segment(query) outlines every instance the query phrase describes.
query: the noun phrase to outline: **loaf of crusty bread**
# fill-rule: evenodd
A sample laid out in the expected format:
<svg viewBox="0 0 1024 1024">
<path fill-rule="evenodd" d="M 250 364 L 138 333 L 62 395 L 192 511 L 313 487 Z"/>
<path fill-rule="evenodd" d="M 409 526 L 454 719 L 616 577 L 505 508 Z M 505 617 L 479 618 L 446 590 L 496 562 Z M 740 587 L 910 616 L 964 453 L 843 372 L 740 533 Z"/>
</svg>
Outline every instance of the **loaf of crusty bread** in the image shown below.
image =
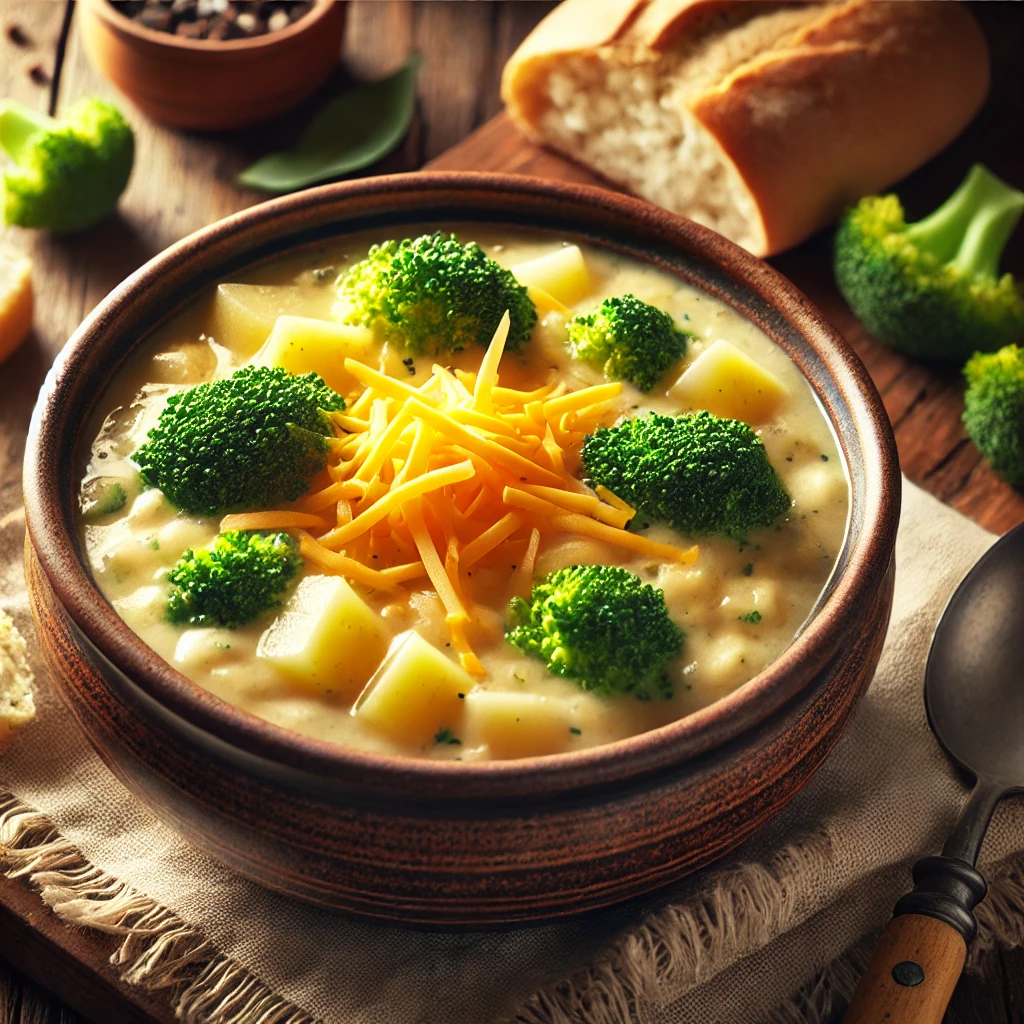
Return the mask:
<svg viewBox="0 0 1024 1024">
<path fill-rule="evenodd" d="M 845 205 L 895 182 L 943 148 L 968 124 L 983 102 L 990 82 L 986 41 L 966 5 L 946 0 L 843 0 L 779 3 L 738 0 L 564 0 L 523 43 L 505 67 L 501 91 L 511 117 L 527 135 L 584 163 L 614 183 L 722 233 L 759 256 L 787 249 L 835 219 Z"/>
</svg>

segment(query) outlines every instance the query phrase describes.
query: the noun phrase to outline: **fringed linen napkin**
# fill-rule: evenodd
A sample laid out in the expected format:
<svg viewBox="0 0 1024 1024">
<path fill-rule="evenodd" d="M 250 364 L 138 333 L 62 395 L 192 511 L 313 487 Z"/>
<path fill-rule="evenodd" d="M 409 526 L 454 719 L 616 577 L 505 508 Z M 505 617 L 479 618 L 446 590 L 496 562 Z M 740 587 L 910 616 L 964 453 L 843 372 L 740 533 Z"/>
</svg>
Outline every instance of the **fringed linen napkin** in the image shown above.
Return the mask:
<svg viewBox="0 0 1024 1024">
<path fill-rule="evenodd" d="M 124 936 L 116 961 L 130 983 L 161 989 L 185 1022 L 215 1024 L 487 1024 L 640 1024 L 812 1024 L 823 1019 L 851 990 L 871 939 L 909 884 L 909 866 L 918 856 L 939 850 L 965 792 L 928 730 L 922 700 L 923 669 L 931 632 L 952 589 L 994 538 L 910 484 L 905 484 L 893 620 L 878 673 L 847 734 L 814 779 L 778 819 L 726 860 L 658 895 L 575 923 L 477 935 L 424 934 L 356 923 L 268 892 L 213 862 L 156 820 L 120 786 L 89 747 L 54 693 L 40 661 L 28 613 L 21 566 L 23 518 L 16 507 L 0 508 L 0 600 L 26 634 L 38 679 L 38 716 L 0 760 L 0 871 L 21 875 L 66 922 Z M 1024 810 L 1009 800 L 997 812 L 982 854 L 991 894 L 978 910 L 982 928 L 976 948 L 1021 942 L 1024 917 Z"/>
</svg>

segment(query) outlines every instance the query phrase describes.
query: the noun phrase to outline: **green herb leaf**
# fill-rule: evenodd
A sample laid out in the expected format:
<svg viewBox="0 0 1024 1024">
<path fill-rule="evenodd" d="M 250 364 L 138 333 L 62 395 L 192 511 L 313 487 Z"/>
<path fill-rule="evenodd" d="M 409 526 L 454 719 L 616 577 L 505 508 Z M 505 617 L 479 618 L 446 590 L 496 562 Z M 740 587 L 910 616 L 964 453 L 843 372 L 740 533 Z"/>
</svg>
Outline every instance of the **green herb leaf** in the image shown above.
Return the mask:
<svg viewBox="0 0 1024 1024">
<path fill-rule="evenodd" d="M 329 101 L 314 117 L 295 148 L 263 157 L 241 173 L 237 180 L 240 185 L 271 192 L 288 192 L 367 167 L 392 151 L 406 134 L 414 113 L 416 76 L 421 60 L 420 54 L 414 54 L 403 68 L 388 78 L 363 84 Z"/>
<path fill-rule="evenodd" d="M 760 611 L 755 610 L 738 616 L 738 620 L 751 624 L 757 624 L 761 622 L 762 617 Z"/>
<path fill-rule="evenodd" d="M 461 745 L 461 740 L 456 737 L 447 727 L 442 727 L 434 736 L 435 744 Z"/>
</svg>

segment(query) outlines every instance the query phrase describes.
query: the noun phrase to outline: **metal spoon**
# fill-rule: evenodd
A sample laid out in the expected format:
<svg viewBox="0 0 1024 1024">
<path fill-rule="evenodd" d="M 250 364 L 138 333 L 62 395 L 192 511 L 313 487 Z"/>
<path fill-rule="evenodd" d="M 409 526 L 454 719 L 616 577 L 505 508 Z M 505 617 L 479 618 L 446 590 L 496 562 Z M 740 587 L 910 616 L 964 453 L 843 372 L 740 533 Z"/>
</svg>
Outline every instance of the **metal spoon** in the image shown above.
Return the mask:
<svg viewBox="0 0 1024 1024">
<path fill-rule="evenodd" d="M 987 885 L 974 866 L 996 803 L 1007 793 L 1024 789 L 1024 523 L 1001 538 L 972 569 L 951 598 L 937 626 L 926 666 L 925 697 L 930 726 L 949 756 L 977 781 L 940 855 L 923 858 L 913 867 L 914 890 L 899 900 L 846 1015 L 843 1024 L 940 1024 L 964 964 L 968 945 L 977 930 L 972 911 L 985 894 Z"/>
</svg>

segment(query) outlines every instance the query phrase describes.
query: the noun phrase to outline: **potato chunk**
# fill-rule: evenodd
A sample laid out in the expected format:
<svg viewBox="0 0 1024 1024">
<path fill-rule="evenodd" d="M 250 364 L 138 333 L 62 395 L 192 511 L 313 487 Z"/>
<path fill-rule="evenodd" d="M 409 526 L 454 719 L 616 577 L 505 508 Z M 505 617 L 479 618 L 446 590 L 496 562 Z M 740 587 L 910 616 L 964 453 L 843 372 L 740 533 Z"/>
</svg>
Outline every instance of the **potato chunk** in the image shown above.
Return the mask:
<svg viewBox="0 0 1024 1024">
<path fill-rule="evenodd" d="M 477 690 L 467 695 L 465 702 L 465 743 L 472 748 L 487 743 L 493 758 L 511 759 L 557 753 L 568 749 L 573 735 L 571 729 L 575 724 L 574 703 L 568 699 L 523 692 Z"/>
<path fill-rule="evenodd" d="M 520 284 L 543 291 L 564 305 L 570 306 L 580 301 L 590 292 L 591 286 L 589 274 L 581 251 L 577 245 L 565 246 L 545 255 L 512 267 L 512 272 Z"/>
<path fill-rule="evenodd" d="M 791 601 L 779 580 L 760 577 L 753 580 L 741 579 L 731 581 L 717 609 L 719 621 L 727 628 L 738 622 L 745 623 L 749 629 L 749 637 L 757 638 L 761 630 L 783 624 L 791 611 Z M 743 618 L 756 612 L 756 623 Z"/>
<path fill-rule="evenodd" d="M 352 713 L 376 727 L 400 744 L 416 747 L 430 745 L 440 729 L 447 729 L 460 739 L 464 699 L 475 684 L 471 676 L 416 632 L 409 631 L 394 639 L 385 661 L 367 685 Z"/>
<path fill-rule="evenodd" d="M 701 681 L 707 693 L 713 694 L 716 698 L 728 694 L 742 681 L 750 675 L 747 663 L 748 656 L 752 657 L 752 642 L 735 632 L 721 632 L 710 642 L 704 654 L 699 660 L 699 668 Z"/>
<path fill-rule="evenodd" d="M 539 288 L 531 286 L 527 288 L 529 297 L 536 307 L 538 314 L 542 319 L 546 314 L 553 313 L 564 320 L 568 319 L 571 315 L 570 309 L 553 296 Z"/>
<path fill-rule="evenodd" d="M 232 364 L 230 351 L 207 338 L 201 340 L 180 342 L 165 350 L 154 354 L 150 362 L 149 380 L 154 383 L 165 383 L 177 385 L 191 385 L 210 380 L 223 363 L 225 371 Z"/>
<path fill-rule="evenodd" d="M 265 343 L 279 316 L 283 314 L 297 314 L 309 310 L 309 294 L 307 290 L 293 285 L 277 286 L 257 284 L 225 283 L 217 287 L 210 313 L 208 333 L 220 344 L 245 358 L 252 355 Z"/>
<path fill-rule="evenodd" d="M 787 484 L 798 510 L 802 512 L 821 510 L 845 505 L 848 492 L 848 484 L 839 459 L 835 456 L 827 463 L 816 457 L 790 474 Z"/>
<path fill-rule="evenodd" d="M 345 699 L 354 699 L 379 666 L 387 653 L 389 635 L 383 620 L 356 593 L 343 577 L 314 575 L 303 578 L 286 606 L 260 639 L 256 655 L 270 662 L 290 678 L 323 692 L 330 690 Z"/>
<path fill-rule="evenodd" d="M 700 355 L 685 371 L 669 392 L 672 396 L 693 409 L 705 409 L 718 416 L 732 418 L 753 424 L 761 423 L 771 418 L 788 396 L 787 388 L 776 377 L 727 341 L 719 339 Z"/>
<path fill-rule="evenodd" d="M 283 315 L 278 317 L 266 342 L 253 358 L 252 363 L 259 366 L 280 367 L 293 374 L 318 373 L 332 389 L 345 396 L 355 388 L 357 381 L 344 367 L 345 357 L 366 360 L 368 349 L 374 344 L 373 333 L 366 329 L 327 321 L 292 315 Z"/>
</svg>

